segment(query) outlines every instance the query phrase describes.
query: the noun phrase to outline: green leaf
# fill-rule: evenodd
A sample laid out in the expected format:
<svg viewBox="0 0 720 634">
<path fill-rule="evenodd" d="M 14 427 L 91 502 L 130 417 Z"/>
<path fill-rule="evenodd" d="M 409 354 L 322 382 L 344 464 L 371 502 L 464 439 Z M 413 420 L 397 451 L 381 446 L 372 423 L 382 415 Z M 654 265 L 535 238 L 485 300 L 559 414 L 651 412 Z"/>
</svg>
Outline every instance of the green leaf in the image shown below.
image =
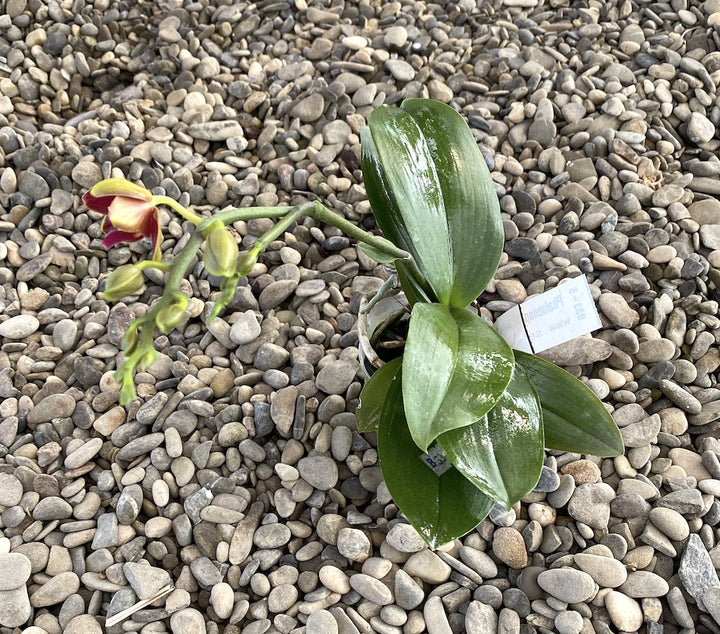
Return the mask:
<svg viewBox="0 0 720 634">
<path fill-rule="evenodd" d="M 411 253 L 440 303 L 464 308 L 480 294 L 494 274 L 502 251 L 504 238 L 497 196 L 485 161 L 470 130 L 461 115 L 447 105 L 429 99 L 409 99 L 399 108 L 380 107 L 368 116 L 368 127 L 362 130 L 362 166 L 366 190 L 377 221 L 387 238 Z"/>
<path fill-rule="evenodd" d="M 543 409 L 543 421 L 546 447 L 564 451 L 602 456 L 615 456 L 623 453 L 624 448 L 620 433 L 615 422 L 601 402 L 592 391 L 564 370 L 536 356 L 521 352 L 515 351 L 516 362 L 526 373 L 537 393 Z"/>
<path fill-rule="evenodd" d="M 498 198 L 489 170 L 475 139 L 463 117 L 452 108 L 438 101 L 427 99 L 407 99 L 400 107 L 412 116 L 425 137 L 438 174 L 450 236 L 452 255 L 452 286 L 451 305 L 464 308 L 480 295 L 494 275 L 503 251 L 504 236 Z"/>
<path fill-rule="evenodd" d="M 450 247 L 448 234 L 437 177 L 425 140 L 411 117 L 399 109 L 380 107 L 369 115 L 369 126 L 361 131 L 362 158 L 361 163 L 366 190 L 376 219 L 386 238 L 410 253 L 440 301 L 448 302 L 451 292 Z"/>
<path fill-rule="evenodd" d="M 492 408 L 509 383 L 514 365 L 513 351 L 502 337 L 483 319 L 466 309 L 448 307 L 440 304 L 417 303 L 412 311 L 403 361 L 403 395 L 409 428 L 415 443 L 424 450 L 441 434 L 476 422 Z"/>
<path fill-rule="evenodd" d="M 384 479 L 393 499 L 431 549 L 461 536 L 472 529 L 484 519 L 495 503 L 452 467 L 439 476 L 421 460 L 421 451 L 413 442 L 404 415 L 399 375 L 391 383 L 381 415 L 378 431 L 378 450 Z"/>
<path fill-rule="evenodd" d="M 402 356 L 390 361 L 376 371 L 365 384 L 360 395 L 360 404 L 356 411 L 356 425 L 359 432 L 371 432 L 377 430 L 378 423 L 385 399 L 390 386 L 402 364 Z"/>
<path fill-rule="evenodd" d="M 468 479 L 491 498 L 500 502 L 508 509 L 534 488 L 539 478 L 543 464 L 544 450 L 541 406 L 533 387 L 524 372 L 516 364 L 510 384 L 489 413 L 474 424 L 442 434 L 438 439 L 439 444 L 454 466 Z"/>
</svg>

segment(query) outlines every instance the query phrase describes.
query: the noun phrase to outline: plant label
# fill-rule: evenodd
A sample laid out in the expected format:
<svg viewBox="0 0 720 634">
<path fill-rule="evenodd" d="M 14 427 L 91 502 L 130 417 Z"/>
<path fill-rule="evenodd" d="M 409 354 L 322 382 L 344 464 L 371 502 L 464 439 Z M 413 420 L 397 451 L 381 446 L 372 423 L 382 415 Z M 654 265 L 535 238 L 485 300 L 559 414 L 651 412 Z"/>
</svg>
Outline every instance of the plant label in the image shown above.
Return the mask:
<svg viewBox="0 0 720 634">
<path fill-rule="evenodd" d="M 452 465 L 440 447 L 436 443 L 428 448 L 428 452 L 420 454 L 420 459 L 432 469 L 439 476 L 441 475 L 451 468 Z"/>
<path fill-rule="evenodd" d="M 602 326 L 587 280 L 584 276 L 578 276 L 544 293 L 530 298 L 523 303 L 508 310 L 495 321 L 495 328 L 514 349 L 530 353 L 537 353 L 598 329 Z"/>
</svg>

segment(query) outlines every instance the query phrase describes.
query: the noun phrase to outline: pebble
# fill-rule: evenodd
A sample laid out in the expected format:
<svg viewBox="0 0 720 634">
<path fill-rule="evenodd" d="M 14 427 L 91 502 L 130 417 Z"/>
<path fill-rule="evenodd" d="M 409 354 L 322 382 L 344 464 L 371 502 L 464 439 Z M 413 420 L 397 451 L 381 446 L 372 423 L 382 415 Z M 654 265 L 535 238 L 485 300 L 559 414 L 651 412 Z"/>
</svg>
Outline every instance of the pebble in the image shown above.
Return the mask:
<svg viewBox="0 0 720 634">
<path fill-rule="evenodd" d="M 309 634 L 338 634 L 339 631 L 338 624 L 335 618 L 328 610 L 321 609 L 311 613 L 308 617 L 305 630 Z"/>
<path fill-rule="evenodd" d="M 576 565 L 583 571 L 589 574 L 596 583 L 602 587 L 614 588 L 623 584 L 627 579 L 627 570 L 621 562 L 609 557 L 605 557 L 587 553 L 577 553 L 573 558 Z"/>
<path fill-rule="evenodd" d="M 711 559 L 700 538 L 697 534 L 690 534 L 678 568 L 678 573 L 684 588 L 695 600 L 702 609 L 704 605 L 704 597 L 708 589 L 720 585 L 717 573 Z"/>
<path fill-rule="evenodd" d="M 0 625 L 7 627 L 19 627 L 29 619 L 31 614 L 31 605 L 28 595 L 26 584 L 31 575 L 32 567 L 30 559 L 21 553 L 13 552 L 0 554 L 0 564 L 5 572 L 0 580 Z"/>
<path fill-rule="evenodd" d="M 524 541 L 521 534 L 515 529 L 511 527 L 500 527 L 495 532 L 493 542 L 493 552 L 498 559 L 511 568 L 520 569 L 526 566 L 528 562 L 528 555 Z"/>
<path fill-rule="evenodd" d="M 52 577 L 31 594 L 30 599 L 31 605 L 36 608 L 41 608 L 57 604 L 62 602 L 70 596 L 77 592 L 80 587 L 80 580 L 74 572 L 66 571 L 68 572 L 62 572 Z"/>
<path fill-rule="evenodd" d="M 392 593 L 388 587 L 380 581 L 368 575 L 362 573 L 358 573 L 349 578 L 351 587 L 362 597 L 373 603 L 381 605 L 388 605 L 393 601 L 393 597 Z"/>
<path fill-rule="evenodd" d="M 574 491 L 568 505 L 568 513 L 575 519 L 593 528 L 602 529 L 607 527 L 610 516 L 609 502 L 615 497 L 615 491 L 608 485 L 603 483 L 579 485 Z"/>
<path fill-rule="evenodd" d="M 643 613 L 639 603 L 621 592 L 615 591 L 611 591 L 605 597 L 605 606 L 613 623 L 619 630 L 630 632 L 639 630 L 643 623 Z"/>
<path fill-rule="evenodd" d="M 0 337 L 12 340 L 21 340 L 28 337 L 38 330 L 40 323 L 37 317 L 30 315 L 17 315 L 6 320 L 0 323 Z"/>
<path fill-rule="evenodd" d="M 337 463 L 329 457 L 325 456 L 314 456 L 302 458 L 298 463 L 298 468 L 300 476 L 309 484 L 315 488 L 324 491 L 330 490 L 336 485 L 338 478 L 338 470 Z"/>
<path fill-rule="evenodd" d="M 583 571 L 570 568 L 557 568 L 541 572 L 537 578 L 538 585 L 552 596 L 567 603 L 579 603 L 590 600 L 597 593 L 597 585 L 591 576 Z"/>
<path fill-rule="evenodd" d="M 656 574 L 648 571 L 637 571 L 629 573 L 626 582 L 619 587 L 619 591 L 630 597 L 636 598 L 657 597 L 663 596 L 668 593 L 669 588 L 668 584 L 663 578 Z"/>
<path fill-rule="evenodd" d="M 165 570 L 155 567 L 133 562 L 128 562 L 123 565 L 123 572 L 128 582 L 139 600 L 143 600 L 152 597 L 161 589 L 166 586 L 171 584 L 171 580 L 169 574 Z"/>
</svg>

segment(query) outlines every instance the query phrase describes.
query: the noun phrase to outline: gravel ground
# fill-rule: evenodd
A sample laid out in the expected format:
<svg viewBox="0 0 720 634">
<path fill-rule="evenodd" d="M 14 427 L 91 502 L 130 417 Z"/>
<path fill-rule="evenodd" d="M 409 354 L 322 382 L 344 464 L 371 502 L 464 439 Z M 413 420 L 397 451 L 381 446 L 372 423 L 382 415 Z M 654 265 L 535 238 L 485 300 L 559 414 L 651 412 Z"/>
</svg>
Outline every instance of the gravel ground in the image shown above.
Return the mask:
<svg viewBox="0 0 720 634">
<path fill-rule="evenodd" d="M 0 18 L 0 574 L 0 633 L 96 634 L 109 617 L 144 600 L 144 607 L 106 632 L 380 634 L 520 633 L 720 632 L 719 527 L 720 519 L 720 391 L 717 387 L 720 268 L 720 100 L 720 1 L 539 0 L 347 2 L 111 2 L 107 0 L 7 0 Z M 359 169 L 359 130 L 373 107 L 425 95 L 453 105 L 466 117 L 489 162 L 503 212 L 507 246 L 495 280 L 480 301 L 489 320 L 565 278 L 586 275 L 599 308 L 603 329 L 544 354 L 586 382 L 612 409 L 628 450 L 613 460 L 549 451 L 539 487 L 511 511 L 494 513 L 471 534 L 434 552 L 428 551 L 391 501 L 380 473 L 373 436 L 356 433 L 354 414 L 362 381 L 357 359 L 356 307 L 388 274 L 336 230 L 307 220 L 272 245 L 221 319 L 203 324 L 219 288 L 198 263 L 187 277 L 188 315 L 178 331 L 156 339 L 161 359 L 137 377 L 139 398 L 122 409 L 113 377 L 124 327 L 159 296 L 161 280 L 153 276 L 142 294 L 109 307 L 101 293 L 108 270 L 146 255 L 147 243 L 102 249 L 99 217 L 83 208 L 79 196 L 101 178 L 122 175 L 208 214 L 216 207 L 291 204 L 315 198 L 368 229 L 374 228 Z M 165 259 L 182 247 L 189 227 L 165 215 Z M 263 220 L 234 225 L 246 243 L 268 228 Z"/>
</svg>

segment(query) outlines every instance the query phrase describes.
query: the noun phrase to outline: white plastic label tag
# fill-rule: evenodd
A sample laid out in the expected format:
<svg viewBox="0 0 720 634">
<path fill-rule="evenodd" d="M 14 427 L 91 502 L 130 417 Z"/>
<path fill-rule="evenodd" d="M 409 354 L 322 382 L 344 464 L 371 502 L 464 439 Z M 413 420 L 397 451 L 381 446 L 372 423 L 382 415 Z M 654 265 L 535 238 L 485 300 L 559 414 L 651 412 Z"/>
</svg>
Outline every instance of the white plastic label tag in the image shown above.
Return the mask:
<svg viewBox="0 0 720 634">
<path fill-rule="evenodd" d="M 514 349 L 530 353 L 537 353 L 598 329 L 602 327 L 602 325 L 585 276 L 579 276 L 559 285 L 551 290 L 531 298 L 507 311 L 496 320 L 495 328 Z"/>
<path fill-rule="evenodd" d="M 436 444 L 428 448 L 428 452 L 420 454 L 420 459 L 432 469 L 439 476 L 448 470 L 449 470 L 452 465 L 440 447 Z"/>
</svg>

